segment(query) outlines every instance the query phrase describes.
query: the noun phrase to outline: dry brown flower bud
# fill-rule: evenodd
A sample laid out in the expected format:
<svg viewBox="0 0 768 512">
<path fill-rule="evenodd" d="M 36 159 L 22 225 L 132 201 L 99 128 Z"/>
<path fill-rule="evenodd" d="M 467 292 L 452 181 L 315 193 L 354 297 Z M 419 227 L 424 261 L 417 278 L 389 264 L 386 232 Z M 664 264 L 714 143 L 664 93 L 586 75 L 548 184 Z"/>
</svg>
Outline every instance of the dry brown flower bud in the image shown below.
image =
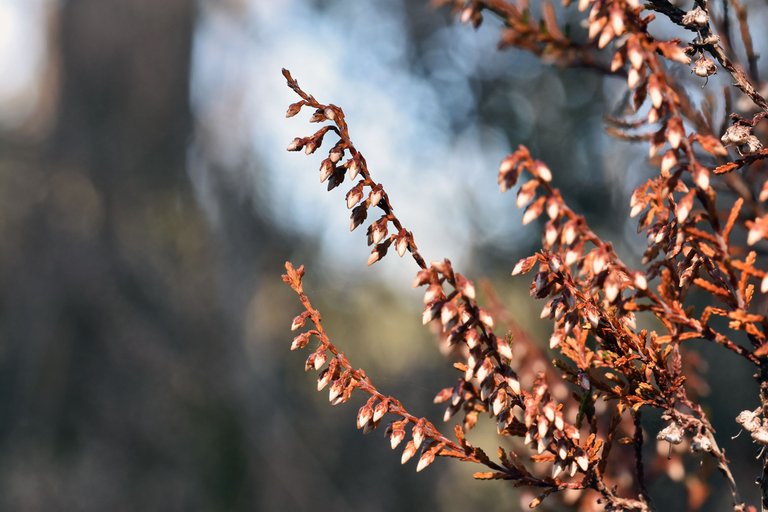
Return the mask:
<svg viewBox="0 0 768 512">
<path fill-rule="evenodd" d="M 746 155 L 752 154 L 762 150 L 763 146 L 759 139 L 755 135 L 750 135 L 745 142 L 745 143 L 738 146 L 738 149 L 741 154 Z"/>
<path fill-rule="evenodd" d="M 355 179 L 360 171 L 360 165 L 356 157 L 351 158 L 353 159 L 348 160 L 346 165 L 349 175 L 349 179 Z"/>
<path fill-rule="evenodd" d="M 390 435 L 390 441 L 391 449 L 395 449 L 402 441 L 405 437 L 406 433 L 402 426 L 399 426 L 399 422 L 397 427 L 394 427 Z"/>
<path fill-rule="evenodd" d="M 685 135 L 683 128 L 682 123 L 679 118 L 674 118 L 670 119 L 667 125 L 666 136 L 668 141 L 672 147 L 672 148 L 677 149 L 680 145 Z"/>
<path fill-rule="evenodd" d="M 492 404 L 492 411 L 494 416 L 498 416 L 507 406 L 507 397 L 506 392 L 504 388 L 500 388 L 496 394 Z"/>
<path fill-rule="evenodd" d="M 441 309 L 441 322 L 446 329 L 449 324 L 457 317 L 458 313 L 458 309 L 453 301 L 449 301 L 444 304 Z"/>
<path fill-rule="evenodd" d="M 475 287 L 472 282 L 467 279 L 461 274 L 457 273 L 456 276 L 456 287 L 459 292 L 466 297 L 470 299 L 475 299 L 476 293 Z"/>
<path fill-rule="evenodd" d="M 662 176 L 667 177 L 678 161 L 674 150 L 669 150 L 662 156 L 661 166 L 661 170 Z"/>
<path fill-rule="evenodd" d="M 350 226 L 350 231 L 353 231 L 357 227 L 363 223 L 367 217 L 367 205 L 363 203 L 357 206 L 352 210 Z"/>
<path fill-rule="evenodd" d="M 292 140 L 287 147 L 288 152 L 289 151 L 298 151 L 302 149 L 304 145 L 304 139 L 300 138 L 297 137 Z"/>
<path fill-rule="evenodd" d="M 344 153 L 342 149 L 337 147 L 334 147 L 329 153 L 329 158 L 331 162 L 335 164 L 339 162 L 343 157 Z"/>
<path fill-rule="evenodd" d="M 425 325 L 436 318 L 440 312 L 441 308 L 441 304 L 438 300 L 438 302 L 433 303 L 426 306 L 423 312 L 422 321 Z"/>
<path fill-rule="evenodd" d="M 702 166 L 697 164 L 693 171 L 693 178 L 694 182 L 699 189 L 703 190 L 707 190 L 710 185 L 710 175 L 709 170 Z"/>
<path fill-rule="evenodd" d="M 692 208 L 693 204 L 694 195 L 695 191 L 691 190 L 679 201 L 677 205 L 676 216 L 678 222 L 683 223 L 688 217 Z"/>
<path fill-rule="evenodd" d="M 294 337 L 291 347 L 291 350 L 296 350 L 304 348 L 308 344 L 311 334 L 308 332 L 302 333 Z"/>
<path fill-rule="evenodd" d="M 704 56 L 702 56 L 694 62 L 692 66 L 692 72 L 698 76 L 701 77 L 707 78 L 717 73 L 717 68 L 714 62 L 710 59 Z"/>
<path fill-rule="evenodd" d="M 291 330 L 294 331 L 304 326 L 307 318 L 309 317 L 309 312 L 305 311 L 298 315 L 294 318 L 291 326 Z"/>
<path fill-rule="evenodd" d="M 657 434 L 657 439 L 669 442 L 671 444 L 677 444 L 681 443 L 684 432 L 680 426 L 676 422 L 672 422 L 669 424 Z"/>
<path fill-rule="evenodd" d="M 414 443 L 414 441 L 409 441 L 403 451 L 401 458 L 401 464 L 405 464 L 409 460 L 416 454 L 417 448 Z"/>
<path fill-rule="evenodd" d="M 387 413 L 389 410 L 389 402 L 390 401 L 386 400 L 381 401 L 375 406 L 372 419 L 374 423 L 378 423 Z"/>
<path fill-rule="evenodd" d="M 357 428 L 360 429 L 368 423 L 371 419 L 373 415 L 373 410 L 369 404 L 365 404 L 365 405 L 361 407 L 358 413 L 357 420 Z"/>
<path fill-rule="evenodd" d="M 691 450 L 695 452 L 710 452 L 712 449 L 712 443 L 709 437 L 701 433 L 697 433 L 693 438 L 691 444 Z"/>
<path fill-rule="evenodd" d="M 752 129 L 750 126 L 742 124 L 735 124 L 727 128 L 721 139 L 722 143 L 727 146 L 730 145 L 741 145 L 746 143 L 748 139 L 752 134 Z"/>
<path fill-rule="evenodd" d="M 537 256 L 529 256 L 531 257 L 522 258 L 514 267 L 512 271 L 512 275 L 514 276 L 527 273 L 532 269 L 535 264 L 537 260 Z"/>
<path fill-rule="evenodd" d="M 318 349 L 318 351 L 314 353 L 314 358 L 313 365 L 315 370 L 319 370 L 325 363 L 327 359 L 326 353 L 324 349 Z"/>
<path fill-rule="evenodd" d="M 349 190 L 346 196 L 347 206 L 350 210 L 362 200 L 363 194 L 363 190 L 364 182 L 360 181 L 358 184 Z"/>
<path fill-rule="evenodd" d="M 698 28 L 702 28 L 706 27 L 709 23 L 709 17 L 706 11 L 701 8 L 702 7 L 697 6 L 696 8 L 686 13 L 682 18 L 682 22 L 685 26 Z"/>
<path fill-rule="evenodd" d="M 374 185 L 369 196 L 370 206 L 374 206 L 378 205 L 382 198 L 384 193 L 383 188 L 379 185 Z"/>
<path fill-rule="evenodd" d="M 627 57 L 630 62 L 632 69 L 639 70 L 643 65 L 645 60 L 641 50 L 641 46 L 636 37 L 631 37 L 627 40 L 626 49 L 627 53 Z"/>
<path fill-rule="evenodd" d="M 305 101 L 302 100 L 297 102 L 290 105 L 289 106 L 286 113 L 286 118 L 289 118 L 294 116 L 300 112 L 301 108 L 305 105 Z"/>
<path fill-rule="evenodd" d="M 748 221 L 747 225 L 749 228 L 747 239 L 748 245 L 753 245 L 764 238 L 768 237 L 768 214 L 757 218 L 752 221 Z"/>
<path fill-rule="evenodd" d="M 494 324 L 494 321 L 491 315 L 485 310 L 481 308 L 478 308 L 478 318 L 482 324 L 489 328 L 493 328 Z"/>
<path fill-rule="evenodd" d="M 423 470 L 433 462 L 436 454 L 430 449 L 424 452 L 420 458 L 417 464 L 416 471 L 419 472 Z"/>
<path fill-rule="evenodd" d="M 512 350 L 508 341 L 502 338 L 498 337 L 496 339 L 496 350 L 500 356 L 508 360 L 513 360 L 513 354 Z"/>
</svg>

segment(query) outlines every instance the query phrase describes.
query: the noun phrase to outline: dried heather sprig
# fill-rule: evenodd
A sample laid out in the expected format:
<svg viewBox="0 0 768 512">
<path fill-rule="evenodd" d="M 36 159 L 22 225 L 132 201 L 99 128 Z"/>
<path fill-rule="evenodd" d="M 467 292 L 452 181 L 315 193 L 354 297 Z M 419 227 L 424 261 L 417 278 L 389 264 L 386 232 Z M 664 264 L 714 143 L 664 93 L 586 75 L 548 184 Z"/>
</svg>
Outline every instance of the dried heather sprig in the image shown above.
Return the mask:
<svg viewBox="0 0 768 512">
<path fill-rule="evenodd" d="M 400 257 L 409 251 L 420 268 L 415 285 L 425 287 L 423 321 L 438 325 L 442 337 L 462 359 L 456 384 L 440 391 L 434 401 L 448 404 L 445 419 L 463 411 L 463 428 L 457 428 L 458 445 L 441 438 L 427 421 L 402 415 L 387 429 L 393 448 L 407 438 L 406 425 L 413 425 L 401 460 L 409 460 L 421 449 L 417 471 L 450 451 L 494 469 L 474 476 L 480 479 L 505 479 L 544 490 L 530 505 L 534 506 L 558 489 L 592 489 L 602 494 L 607 510 L 648 510 L 640 410 L 650 407 L 660 409 L 667 424 L 656 438 L 678 446 L 688 437 L 691 451 L 712 456 L 731 488 L 734 510 L 745 510 L 723 451 L 718 446 L 705 413 L 686 391 L 682 345 L 692 339 L 709 340 L 757 366 L 763 410 L 768 410 L 768 319 L 755 308 L 755 282 L 768 292 L 768 273 L 756 267 L 757 254 L 732 241 L 735 230 L 752 246 L 768 236 L 768 218 L 761 204 L 768 198 L 768 184 L 756 189 L 753 180 L 733 172 L 768 157 L 755 127 L 768 116 L 768 102 L 757 92 L 755 59 L 743 6 L 734 0 L 752 79 L 726 54 L 726 47 L 712 31 L 710 14 L 703 3 L 686 13 L 665 0 L 652 0 L 644 7 L 634 0 L 579 0 L 578 9 L 587 12 L 588 43 L 576 43 L 560 29 L 552 4 L 543 2 L 540 20 L 524 5 L 502 0 L 442 0 L 437 4 L 450 4 L 463 22 L 478 27 L 486 10 L 505 21 L 500 47 L 521 47 L 560 65 L 588 67 L 627 78 L 629 108 L 643 114 L 631 119 L 609 118 L 609 132 L 626 141 L 649 143 L 649 154 L 661 173 L 634 190 L 630 206 L 648 240 L 641 270 L 630 269 L 588 226 L 585 219 L 572 211 L 552 184 L 552 172 L 522 147 L 502 162 L 498 179 L 502 191 L 513 188 L 525 172 L 530 178 L 518 188 L 517 199 L 525 225 L 544 217 L 542 250 L 514 265 L 513 275 L 535 271 L 530 294 L 546 301 L 541 315 L 554 323 L 549 346 L 561 356 L 554 365 L 572 385 L 573 395 L 554 398 L 552 368 L 533 371 L 516 357 L 511 338 L 494 335 L 494 317 L 476 303 L 474 286 L 445 260 L 427 265 L 416 248 L 413 236 L 397 219 L 382 185 L 372 180 L 364 158 L 352 144 L 341 108 L 320 103 L 302 90 L 286 70 L 284 75 L 301 100 L 288 108 L 287 116 L 295 115 L 306 106 L 314 109 L 311 122 L 331 122 L 310 136 L 292 140 L 287 149 L 313 154 L 331 131 L 339 136 L 320 165 L 320 178 L 331 190 L 349 179 L 361 178 L 345 195 L 353 230 L 365 223 L 372 207 L 383 211 L 368 223 L 369 265 L 384 257 L 393 244 Z M 707 78 L 718 70 L 709 54 L 761 110 L 749 120 L 733 113 L 731 126 L 714 133 L 711 113 L 696 108 L 670 70 L 673 65 L 691 65 L 691 73 Z M 368 379 L 361 370 L 353 370 L 331 346 L 308 302 L 291 327 L 298 330 L 310 317 L 317 327 L 295 337 L 292 348 L 305 348 L 313 336 L 321 339 L 320 347 L 308 357 L 306 368 L 321 369 L 318 388 L 329 386 L 331 403 L 342 403 Z M 530 470 L 512 453 L 499 450 L 500 465 L 491 462 L 482 451 L 468 446 L 462 435 L 476 423 L 481 412 L 493 417 L 500 435 L 518 437 L 535 452 Z M 686 45 L 657 39 L 647 29 L 652 17 L 643 14 L 644 8 L 657 11 L 697 36 Z M 372 430 L 395 403 L 393 398 L 372 393 L 358 413 L 358 428 Z M 746 410 L 737 420 L 762 445 L 765 420 Z M 608 460 L 611 448 L 621 436 L 634 447 L 634 462 Z M 688 295 L 698 289 L 720 303 L 698 311 L 686 306 Z M 619 474 L 630 474 L 635 498 L 622 498 L 614 491 Z M 663 325 L 661 330 L 638 329 L 636 315 L 652 315 Z M 717 210 L 726 201 L 723 190 L 737 195 L 727 212 Z M 768 460 L 764 462 L 764 505 L 768 505 Z M 602 67 L 599 51 L 611 51 L 610 68 Z M 749 339 L 749 349 L 732 341 L 737 332 Z M 740 158 L 729 160 L 727 146 L 735 146 Z M 727 318 L 727 330 L 711 319 Z M 672 461 L 684 473 L 679 453 Z"/>
</svg>

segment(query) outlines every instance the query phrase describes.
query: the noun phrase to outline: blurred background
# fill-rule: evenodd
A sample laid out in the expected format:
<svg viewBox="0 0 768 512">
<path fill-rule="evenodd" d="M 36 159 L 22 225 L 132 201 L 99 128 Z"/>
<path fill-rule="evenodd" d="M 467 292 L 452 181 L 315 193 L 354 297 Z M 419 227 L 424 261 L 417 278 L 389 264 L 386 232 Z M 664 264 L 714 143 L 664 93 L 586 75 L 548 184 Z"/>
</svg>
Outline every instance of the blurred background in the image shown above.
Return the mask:
<svg viewBox="0 0 768 512">
<path fill-rule="evenodd" d="M 537 321 L 540 305 L 527 298 L 527 280 L 508 277 L 514 262 L 538 247 L 537 225 L 522 228 L 513 196 L 499 194 L 495 177 L 501 157 L 522 142 L 550 165 L 567 200 L 632 263 L 645 244 L 626 215 L 629 192 L 649 175 L 644 149 L 606 137 L 601 117 L 618 103 L 624 84 L 584 70 L 559 70 L 521 51 L 496 51 L 499 22 L 489 17 L 477 33 L 423 1 L 323 0 L 0 0 L 0 509 L 32 511 L 427 510 L 516 510 L 533 499 L 499 482 L 474 482 L 470 466 L 441 460 L 419 475 L 401 466 L 379 431 L 363 437 L 354 427 L 358 401 L 332 409 L 303 368 L 305 354 L 290 352 L 290 324 L 300 305 L 279 279 L 286 259 L 308 266 L 307 290 L 323 314 L 332 338 L 383 390 L 399 397 L 415 413 L 439 421 L 443 413 L 431 398 L 455 378 L 431 334 L 421 326 L 420 293 L 409 288 L 416 266 L 392 256 L 369 270 L 363 233 L 350 233 L 342 191 L 325 192 L 317 181 L 320 157 L 285 152 L 289 140 L 313 132 L 304 115 L 285 120 L 286 105 L 296 101 L 279 71 L 284 66 L 318 99 L 344 107 L 354 140 L 429 261 L 448 256 L 468 277 L 492 281 L 505 304 L 530 331 L 547 341 L 547 327 Z M 756 500 L 754 451 L 746 435 L 731 441 L 738 411 L 753 407 L 756 390 L 747 368 L 726 354 L 704 351 L 704 358 L 719 357 L 706 402 L 745 494 Z M 728 496 L 715 473 L 706 510 L 722 510 Z M 491 428 L 480 428 L 473 439 L 493 454 L 497 442 Z M 670 510 L 684 510 L 685 495 L 669 495 Z M 667 493 L 670 476 L 660 476 L 651 492 Z M 577 26 L 577 12 L 562 14 Z M 753 31 L 759 49 L 766 39 Z"/>
</svg>

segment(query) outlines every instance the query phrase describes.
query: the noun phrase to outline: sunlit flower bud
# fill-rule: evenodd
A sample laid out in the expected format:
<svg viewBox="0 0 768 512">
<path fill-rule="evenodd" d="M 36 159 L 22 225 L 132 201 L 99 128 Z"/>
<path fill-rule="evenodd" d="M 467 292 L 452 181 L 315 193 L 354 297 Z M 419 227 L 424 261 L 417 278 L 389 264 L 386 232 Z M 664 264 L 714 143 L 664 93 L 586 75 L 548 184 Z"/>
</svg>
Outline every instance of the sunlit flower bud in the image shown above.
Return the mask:
<svg viewBox="0 0 768 512">
<path fill-rule="evenodd" d="M 395 429 L 390 436 L 390 441 L 391 449 L 395 449 L 401 442 L 405 436 L 405 431 L 401 429 Z"/>
<path fill-rule="evenodd" d="M 620 36 L 625 32 L 624 15 L 623 10 L 616 4 L 614 8 L 611 10 L 610 19 L 612 29 L 616 36 Z"/>
<path fill-rule="evenodd" d="M 413 441 L 409 441 L 403 451 L 401 458 L 401 464 L 404 464 L 413 457 L 417 450 L 417 448 Z"/>
<path fill-rule="evenodd" d="M 310 333 L 303 333 L 298 335 L 294 338 L 291 346 L 291 350 L 296 350 L 304 348 L 308 344 L 310 337 Z"/>
<path fill-rule="evenodd" d="M 330 159 L 326 159 L 322 161 L 320 169 L 320 179 L 321 183 L 325 182 L 334 172 L 334 166 Z"/>
<path fill-rule="evenodd" d="M 294 331 L 304 326 L 307 318 L 310 314 L 306 311 L 296 316 L 293 321 L 291 326 L 291 330 Z"/>
<path fill-rule="evenodd" d="M 661 172 L 662 176 L 668 176 L 671 170 L 677 163 L 677 158 L 675 153 L 673 150 L 669 150 L 662 156 L 661 167 Z"/>
<path fill-rule="evenodd" d="M 357 428 L 359 429 L 369 422 L 370 419 L 372 418 L 373 412 L 372 408 L 366 404 L 360 408 L 357 418 Z"/>
<path fill-rule="evenodd" d="M 667 131 L 666 135 L 668 141 L 672 147 L 672 148 L 677 149 L 680 145 L 684 136 L 684 133 L 681 121 L 677 118 L 673 118 L 668 121 L 667 127 Z"/>
<path fill-rule="evenodd" d="M 303 139 L 297 137 L 292 140 L 287 147 L 288 152 L 289 151 L 297 151 L 301 150 L 304 145 L 303 140 Z"/>
<path fill-rule="evenodd" d="M 362 186 L 362 182 L 358 185 L 349 190 L 346 196 L 347 206 L 350 210 L 362 200 L 363 195 Z"/>
<path fill-rule="evenodd" d="M 481 323 L 490 328 L 493 328 L 494 322 L 492 316 L 485 310 L 481 308 L 478 308 L 478 317 Z"/>
<path fill-rule="evenodd" d="M 327 359 L 327 355 L 326 355 L 325 351 L 319 351 L 315 353 L 314 364 L 314 368 L 315 370 L 319 370 L 325 363 Z"/>
<path fill-rule="evenodd" d="M 575 459 L 575 461 L 583 472 L 587 471 L 589 465 L 589 461 L 586 455 L 582 454 L 579 454 Z"/>
<path fill-rule="evenodd" d="M 701 8 L 697 6 L 696 8 L 688 12 L 682 17 L 682 24 L 688 27 L 702 28 L 706 27 L 709 23 L 709 17 L 706 11 Z"/>
<path fill-rule="evenodd" d="M 752 129 L 750 126 L 742 124 L 735 124 L 727 128 L 721 139 L 722 143 L 726 145 L 741 145 L 746 143 L 748 139 L 752 134 Z"/>
<path fill-rule="evenodd" d="M 388 403 L 386 400 L 378 403 L 373 410 L 373 414 L 372 419 L 374 423 L 378 422 L 388 411 Z"/>
<path fill-rule="evenodd" d="M 647 289 L 647 280 L 644 274 L 640 272 L 635 272 L 634 275 L 634 283 L 636 288 L 643 291 Z"/>
<path fill-rule="evenodd" d="M 710 175 L 709 171 L 705 168 L 697 165 L 693 172 L 693 178 L 696 185 L 699 189 L 703 190 L 707 190 L 710 185 Z"/>
<path fill-rule="evenodd" d="M 656 108 L 651 108 L 648 113 L 648 118 L 647 116 L 648 122 L 649 124 L 653 124 L 657 122 L 660 118 L 659 110 Z"/>
<path fill-rule="evenodd" d="M 709 437 L 699 433 L 693 437 L 691 444 L 691 450 L 695 452 L 707 452 L 711 451 L 712 447 L 712 443 Z"/>
<path fill-rule="evenodd" d="M 476 291 L 473 283 L 461 274 L 457 273 L 455 278 L 456 282 L 456 289 L 463 295 L 468 298 L 473 299 L 475 298 Z"/>
<path fill-rule="evenodd" d="M 534 168 L 534 173 L 542 180 L 549 183 L 552 179 L 552 175 L 550 170 L 544 163 L 537 161 Z"/>
<path fill-rule="evenodd" d="M 657 439 L 669 442 L 671 444 L 677 444 L 681 443 L 684 432 L 676 422 L 672 422 L 668 425 L 657 434 Z"/>
<path fill-rule="evenodd" d="M 331 385 L 329 389 L 329 402 L 333 402 L 342 394 L 343 390 L 343 384 L 340 379 L 336 379 Z"/>
<path fill-rule="evenodd" d="M 471 349 L 479 344 L 479 335 L 475 329 L 470 329 L 465 335 L 465 339 L 468 347 Z"/>
<path fill-rule="evenodd" d="M 607 17 L 602 17 L 592 21 L 589 25 L 588 33 L 588 37 L 591 41 L 593 39 L 600 33 L 607 23 Z"/>
<path fill-rule="evenodd" d="M 357 159 L 353 158 L 353 159 L 348 160 L 348 164 L 347 167 L 348 171 L 348 175 L 350 179 L 354 179 L 358 174 L 360 169 L 360 165 L 358 164 Z"/>
<path fill-rule="evenodd" d="M 679 223 L 683 223 L 688 217 L 693 205 L 693 198 L 694 190 L 691 190 L 678 202 L 676 212 L 676 218 Z"/>
<path fill-rule="evenodd" d="M 317 385 L 317 391 L 320 391 L 327 386 L 327 384 L 331 381 L 332 377 L 332 372 L 325 368 L 320 374 L 318 378 Z"/>
<path fill-rule="evenodd" d="M 412 435 L 414 446 L 418 449 L 421 445 L 425 438 L 424 431 L 423 427 L 418 424 L 412 428 Z"/>
<path fill-rule="evenodd" d="M 648 93 L 651 99 L 653 106 L 657 109 L 661 107 L 663 101 L 663 97 L 661 89 L 661 85 L 658 78 L 655 74 L 650 76 L 649 80 L 648 89 Z"/>
<path fill-rule="evenodd" d="M 502 338 L 496 338 L 496 349 L 499 355 L 508 360 L 513 360 L 513 354 L 512 350 L 508 341 Z"/>
<path fill-rule="evenodd" d="M 369 199 L 371 206 L 376 206 L 381 200 L 383 196 L 383 189 L 379 186 L 374 186 L 370 194 Z"/>
<path fill-rule="evenodd" d="M 636 38 L 632 36 L 627 42 L 627 56 L 630 62 L 632 69 L 639 70 L 643 65 L 644 61 L 644 57 L 641 51 L 641 47 Z"/>
<path fill-rule="evenodd" d="M 408 248 L 408 236 L 399 236 L 395 245 L 396 251 L 400 257 L 403 257 Z"/>
<path fill-rule="evenodd" d="M 506 392 L 504 388 L 500 388 L 495 397 L 492 406 L 493 415 L 497 417 L 506 406 L 507 399 Z"/>
<path fill-rule="evenodd" d="M 702 56 L 694 62 L 691 69 L 693 73 L 700 77 L 707 78 L 717 73 L 717 68 L 714 62 L 710 59 L 704 56 Z"/>
<path fill-rule="evenodd" d="M 521 391 L 521 388 L 519 380 L 515 377 L 506 377 L 506 382 L 514 394 L 519 395 Z"/>
<path fill-rule="evenodd" d="M 761 150 L 763 146 L 759 139 L 755 135 L 750 135 L 744 144 L 738 146 L 739 152 L 743 154 L 751 154 Z"/>
<path fill-rule="evenodd" d="M 329 153 L 329 158 L 334 164 L 339 162 L 343 156 L 343 150 L 342 150 L 338 148 L 333 148 Z"/>
<path fill-rule="evenodd" d="M 424 469 L 428 466 L 433 462 L 435 458 L 435 454 L 430 450 L 424 453 L 420 458 L 417 465 L 416 470 L 418 473 Z"/>
<path fill-rule="evenodd" d="M 605 48 L 611 41 L 616 35 L 611 25 L 607 25 L 603 30 L 598 41 L 598 48 Z"/>
<path fill-rule="evenodd" d="M 624 61 L 623 54 L 618 50 L 614 55 L 611 62 L 610 68 L 612 72 L 614 72 L 622 68 Z"/>
</svg>

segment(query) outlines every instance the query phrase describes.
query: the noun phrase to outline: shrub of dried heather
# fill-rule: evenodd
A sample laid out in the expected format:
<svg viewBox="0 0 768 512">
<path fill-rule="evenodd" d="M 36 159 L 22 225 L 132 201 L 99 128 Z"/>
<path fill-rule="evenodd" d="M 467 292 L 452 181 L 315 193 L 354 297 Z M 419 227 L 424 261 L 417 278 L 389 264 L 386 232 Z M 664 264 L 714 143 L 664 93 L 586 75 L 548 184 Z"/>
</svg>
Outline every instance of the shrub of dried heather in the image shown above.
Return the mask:
<svg viewBox="0 0 768 512">
<path fill-rule="evenodd" d="M 549 346 L 556 357 L 553 363 L 490 295 L 487 309 L 477 303 L 475 286 L 447 260 L 428 262 L 419 253 L 413 233 L 401 224 L 382 185 L 374 180 L 362 152 L 353 144 L 342 108 L 322 103 L 303 90 L 287 70 L 283 71 L 289 87 L 301 98 L 287 109 L 288 118 L 307 108 L 313 112 L 310 121 L 324 125 L 312 135 L 293 139 L 288 151 L 328 152 L 320 165 L 320 179 L 331 190 L 347 183 L 346 204 L 351 211 L 350 230 L 366 227 L 370 266 L 394 249 L 400 257 L 407 255 L 420 267 L 413 285 L 425 288 L 423 322 L 438 324 L 442 337 L 462 354 L 457 383 L 439 391 L 434 401 L 446 404 L 445 420 L 461 415 L 451 438 L 443 434 L 434 424 L 409 412 L 399 400 L 380 391 L 362 369 L 356 369 L 330 339 L 303 288 L 304 268 L 287 263 L 284 279 L 298 295 L 304 309 L 293 321 L 293 350 L 310 348 L 305 369 L 318 372 L 317 390 L 328 389 L 330 404 L 345 403 L 355 391 L 369 396 L 357 415 L 357 427 L 367 432 L 383 425 L 393 449 L 402 446 L 401 463 L 417 458 L 416 471 L 422 471 L 438 457 L 448 457 L 485 467 L 474 478 L 507 481 L 539 491 L 532 508 L 551 495 L 574 489 L 579 510 L 665 510 L 649 501 L 641 415 L 647 410 L 659 410 L 665 423 L 655 440 L 669 444 L 668 465 L 687 457 L 711 457 L 730 489 L 733 511 L 757 510 L 743 502 L 725 454 L 716 441 L 710 420 L 685 382 L 683 345 L 695 340 L 710 342 L 753 365 L 760 388 L 753 410 L 743 411 L 735 420 L 760 448 L 762 509 L 768 508 L 768 458 L 762 449 L 768 444 L 768 322 L 758 299 L 768 290 L 768 272 L 759 268 L 756 246 L 768 237 L 768 185 L 762 165 L 767 157 L 758 127 L 768 114 L 768 103 L 762 95 L 745 7 L 736 0 L 728 1 L 734 13 L 715 18 L 703 0 L 687 12 L 664 0 L 579 0 L 577 9 L 585 14 L 587 33 L 581 40 L 564 35 L 551 2 L 541 2 L 540 17 L 534 16 L 526 0 L 449 0 L 435 3 L 449 6 L 462 22 L 478 26 L 486 14 L 496 15 L 504 21 L 499 47 L 520 47 L 559 65 L 581 67 L 626 78 L 628 109 L 635 113 L 623 118 L 607 118 L 609 132 L 624 140 L 646 143 L 659 173 L 633 192 L 629 209 L 648 241 L 640 269 L 630 268 L 562 198 L 550 169 L 521 146 L 501 162 L 497 180 L 502 191 L 517 189 L 516 207 L 524 208 L 523 224 L 544 217 L 541 250 L 513 265 L 512 276 L 533 273 L 530 294 L 545 303 L 540 315 L 553 323 Z M 703 87 L 714 73 L 726 73 L 751 105 L 738 113 L 731 106 L 731 90 L 725 90 L 728 117 L 715 129 L 716 111 L 708 102 L 697 108 L 689 99 L 678 68 L 686 68 Z M 519 439 L 492 458 L 464 436 L 485 415 L 495 422 L 499 436 Z M 683 40 L 660 40 L 649 31 L 649 22 L 657 15 L 668 18 L 689 36 Z M 746 72 L 732 50 L 729 15 L 735 18 L 746 55 Z M 608 458 L 617 442 L 634 447 L 634 460 Z M 693 288 L 705 292 L 709 303 L 697 312 L 687 297 Z M 656 317 L 660 329 L 637 328 L 638 315 Z M 513 328 L 503 336 L 494 332 L 494 316 Z"/>
</svg>

